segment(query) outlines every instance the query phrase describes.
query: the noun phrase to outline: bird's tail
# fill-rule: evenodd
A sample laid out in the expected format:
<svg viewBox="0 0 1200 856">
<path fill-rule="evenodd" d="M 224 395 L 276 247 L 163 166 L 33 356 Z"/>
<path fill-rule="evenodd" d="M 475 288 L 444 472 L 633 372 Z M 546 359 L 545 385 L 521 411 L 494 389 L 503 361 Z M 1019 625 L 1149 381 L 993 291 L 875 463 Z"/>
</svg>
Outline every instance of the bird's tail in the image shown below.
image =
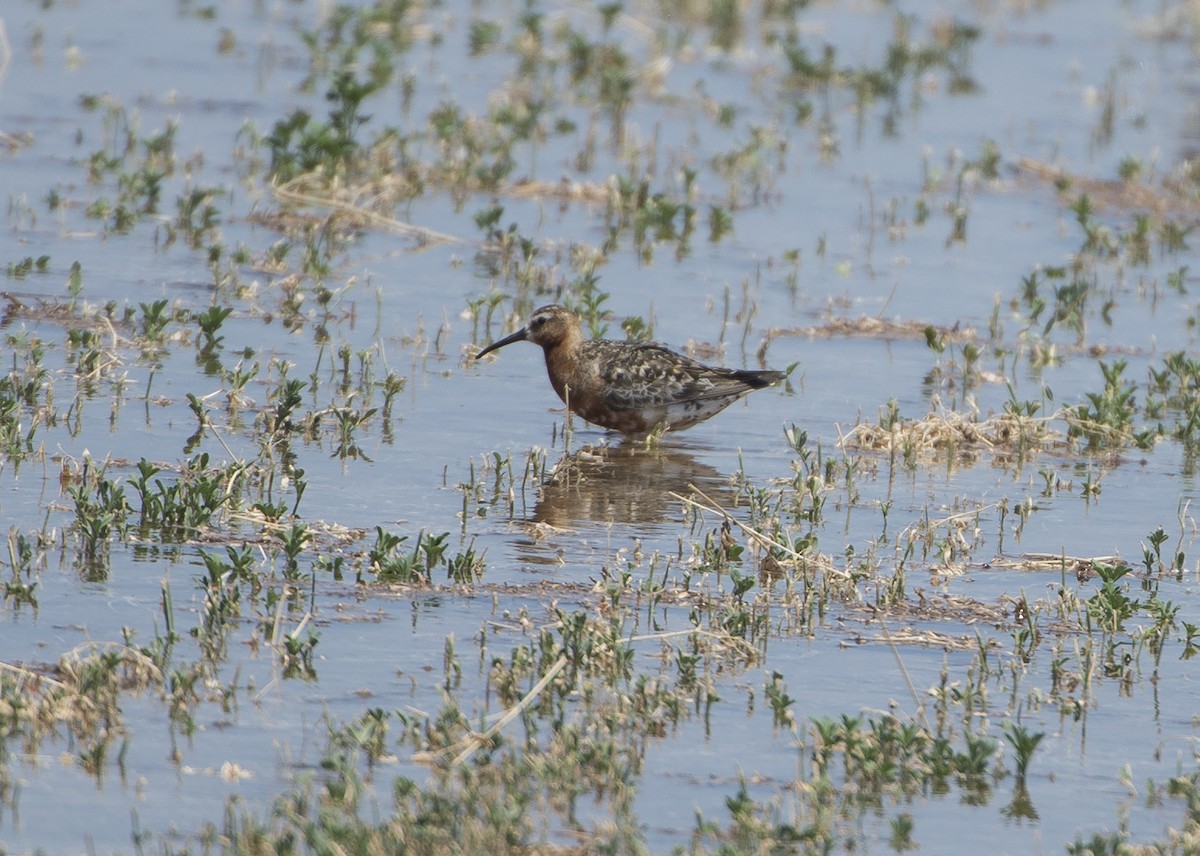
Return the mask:
<svg viewBox="0 0 1200 856">
<path fill-rule="evenodd" d="M 731 377 L 755 389 L 767 387 L 779 382 L 787 376 L 784 372 L 769 370 L 735 370 L 730 373 Z"/>
</svg>

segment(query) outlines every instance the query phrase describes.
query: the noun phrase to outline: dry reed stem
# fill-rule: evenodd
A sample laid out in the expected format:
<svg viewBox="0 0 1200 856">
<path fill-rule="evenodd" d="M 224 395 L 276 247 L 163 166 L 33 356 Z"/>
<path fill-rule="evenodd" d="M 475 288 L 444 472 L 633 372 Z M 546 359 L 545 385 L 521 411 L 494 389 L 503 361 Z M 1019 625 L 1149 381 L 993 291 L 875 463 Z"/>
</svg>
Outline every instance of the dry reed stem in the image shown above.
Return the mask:
<svg viewBox="0 0 1200 856">
<path fill-rule="evenodd" d="M 895 658 L 900 674 L 909 690 L 916 706 L 916 710 L 924 727 L 930 730 L 930 725 L 926 716 L 924 707 L 901 656 L 897 644 L 893 639 L 886 622 L 880 614 L 876 617 L 885 639 Z"/>
<path fill-rule="evenodd" d="M 56 687 L 65 689 L 67 685 L 45 674 L 31 670 L 21 666 L 2 661 L 0 661 L 0 670 L 6 670 L 34 681 L 44 681 Z"/>
<path fill-rule="evenodd" d="M 561 654 L 533 688 L 515 705 L 507 710 L 499 720 L 481 734 L 476 733 L 469 736 L 466 740 L 468 745 L 454 758 L 453 763 L 457 765 L 466 762 L 476 750 L 511 722 L 533 702 L 567 664 L 568 660 L 565 654 Z M 419 753 L 413 756 L 414 761 L 430 760 L 433 755 L 446 753 L 460 745 L 455 744 L 436 753 Z"/>
<path fill-rule="evenodd" d="M 722 508 L 709 497 L 693 485 L 689 483 L 688 488 L 712 505 L 707 510 L 723 515 L 726 519 L 740 527 L 743 531 L 767 544 L 783 551 L 796 560 L 809 561 L 789 546 L 780 543 L 738 520 Z M 918 694 L 903 663 L 899 650 L 893 641 L 886 625 L 881 616 L 876 615 L 876 619 L 883 630 L 885 638 L 892 650 L 902 676 L 911 693 L 922 723 L 928 728 L 928 723 Z M 692 500 L 673 493 L 676 498 L 700 508 L 705 508 L 705 506 Z M 843 573 L 830 568 L 826 572 L 848 577 Z"/>
<path fill-rule="evenodd" d="M 778 549 L 797 561 L 814 563 L 814 557 L 801 555 L 789 545 L 779 542 L 739 520 L 693 484 L 689 483 L 688 488 L 706 501 L 709 505 L 698 502 L 692 498 L 673 492 L 670 495 L 688 505 L 720 515 L 731 523 L 736 525 L 748 535 L 771 547 Z M 848 574 L 833 567 L 827 563 L 822 563 L 826 573 L 847 580 L 851 578 Z"/>
<path fill-rule="evenodd" d="M 1123 561 L 1120 556 L 1104 556 L 1082 557 L 1060 554 L 1035 552 L 1022 554 L 1016 558 L 997 557 L 990 562 L 990 566 L 1029 571 L 1042 571 L 1067 570 L 1074 572 L 1091 569 L 1098 564 L 1115 564 Z"/>
<path fill-rule="evenodd" d="M 566 655 L 560 655 L 529 692 L 516 704 L 505 711 L 495 723 L 482 733 L 473 733 L 464 740 L 432 753 L 415 753 L 413 760 L 419 762 L 430 762 L 440 755 L 444 755 L 466 744 L 453 759 L 452 763 L 456 765 L 466 762 L 477 749 L 489 741 L 532 704 L 541 693 L 568 663 Z M 627 643 L 666 639 L 681 635 L 692 636 L 698 635 L 711 638 L 723 645 L 739 648 L 748 659 L 755 659 L 759 652 L 744 640 L 725 634 L 697 628 L 689 628 L 683 630 L 637 635 L 626 639 Z M 556 622 L 554 626 L 561 626 L 561 622 Z"/>
<path fill-rule="evenodd" d="M 885 319 L 873 316 L 861 316 L 857 318 L 828 318 L 819 324 L 805 327 L 770 327 L 766 333 L 766 338 L 770 340 L 781 337 L 814 339 L 819 338 L 867 338 L 883 340 L 923 340 L 929 327 L 933 327 L 942 339 L 950 343 L 975 341 L 978 337 L 974 328 L 942 327 L 915 320 L 909 321 L 894 319 Z"/>
<path fill-rule="evenodd" d="M 1064 417 L 1061 412 L 1049 417 L 1028 417 L 1004 414 L 977 421 L 955 411 L 944 413 L 931 413 L 918 420 L 900 420 L 891 427 L 862 422 L 840 436 L 838 447 L 880 451 L 912 449 L 924 452 L 953 447 L 965 450 L 1012 451 L 1018 444 L 1036 441 L 1040 448 L 1061 439 L 1061 435 L 1048 429 L 1049 422 Z"/>
<path fill-rule="evenodd" d="M 0 84 L 2 84 L 7 74 L 13 56 L 5 25 L 3 18 L 0 18 Z M 7 135 L 3 135 L 7 139 L 12 139 Z"/>
<path fill-rule="evenodd" d="M 1177 176 L 1165 175 L 1160 187 L 1136 180 L 1101 179 L 1072 172 L 1030 157 L 1020 157 L 1016 163 L 1017 169 L 1062 188 L 1061 193 L 1085 193 L 1095 204 L 1127 210 L 1131 208 L 1152 211 L 1163 217 L 1174 211 L 1195 211 L 1196 207 L 1192 184 L 1177 186 Z"/>
<path fill-rule="evenodd" d="M 592 182 L 569 181 L 565 179 L 556 182 L 552 182 L 529 179 L 517 182 L 500 191 L 501 194 L 520 198 L 552 199 L 564 201 L 580 201 L 589 203 L 602 204 L 608 201 L 611 195 L 610 189 L 605 185 Z"/>
<path fill-rule="evenodd" d="M 81 660 L 83 652 L 97 653 L 102 650 L 116 650 L 121 654 L 122 658 L 139 668 L 144 669 L 150 678 L 156 683 L 161 683 L 163 676 L 161 671 L 150 657 L 124 643 L 89 641 L 77 645 L 62 655 L 59 663 L 72 664 Z"/>
<path fill-rule="evenodd" d="M 306 176 L 300 176 L 282 185 L 273 185 L 272 190 L 278 198 L 288 202 L 315 207 L 324 207 L 359 218 L 365 222 L 406 235 L 414 236 L 425 242 L 467 244 L 472 243 L 459 237 L 424 227 L 416 226 L 370 210 L 355 203 L 341 200 L 328 196 L 322 196 L 293 189 L 302 184 Z"/>
</svg>

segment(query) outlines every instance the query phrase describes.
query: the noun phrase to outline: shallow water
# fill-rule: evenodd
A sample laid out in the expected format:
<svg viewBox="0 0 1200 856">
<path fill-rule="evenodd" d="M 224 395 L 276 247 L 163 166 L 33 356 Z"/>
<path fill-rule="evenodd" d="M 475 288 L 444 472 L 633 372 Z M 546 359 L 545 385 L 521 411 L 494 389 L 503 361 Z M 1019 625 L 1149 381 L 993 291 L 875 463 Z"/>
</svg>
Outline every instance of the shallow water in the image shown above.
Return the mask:
<svg viewBox="0 0 1200 856">
<path fill-rule="evenodd" d="M 384 228 L 361 230 L 336 258 L 328 320 L 309 295 L 292 330 L 285 322 L 279 273 L 242 264 L 235 310 L 222 328 L 226 370 L 246 347 L 261 366 L 240 424 L 223 410 L 223 379 L 205 372 L 188 340 L 169 340 L 162 355 L 140 360 L 126 327 L 121 378 L 80 394 L 60 319 L 25 311 L 4 334 L 45 340 L 61 419 L 37 435 L 44 456 L 2 463 L 0 507 L 13 530 L 52 529 L 55 549 L 37 576 L 37 610 L 5 600 L 0 662 L 37 669 L 88 643 L 151 642 L 163 629 L 162 590 L 168 584 L 185 627 L 203 611 L 198 545 L 113 544 L 106 574 L 90 578 L 75 567 L 72 504 L 59 479 L 88 455 L 125 479 L 141 457 L 177 467 L 196 424 L 185 395 L 205 396 L 217 423 L 197 447 L 218 457 L 255 455 L 254 414 L 268 406 L 275 360 L 291 361 L 291 376 L 324 384 L 304 407 L 327 407 L 341 348 L 369 353 L 377 379 L 391 369 L 407 379 L 386 432 L 375 423 L 361 433 L 362 456 L 337 460 L 330 435 L 294 448 L 307 477 L 302 519 L 362 531 L 449 532 L 453 552 L 474 544 L 487 563 L 480 587 L 412 592 L 316 574 L 314 680 L 284 679 L 270 647 L 249 645 L 254 620 L 247 616 L 211 682 L 239 686 L 232 709 L 198 703 L 196 734 L 182 736 L 152 694 L 123 696 L 125 747 L 98 778 L 82 771 L 69 738 L 3 754 L 17 807 L 0 812 L 0 847 L 10 852 L 127 852 L 133 829 L 186 843 L 219 818 L 230 794 L 264 816 L 275 797 L 320 760 L 329 722 L 350 722 L 369 709 L 436 711 L 447 636 L 455 637 L 471 716 L 490 714 L 486 667 L 472 640 L 487 625 L 490 657 L 526 641 L 515 618 L 523 607 L 540 627 L 550 600 L 594 610 L 596 582 L 628 565 L 636 580 L 650 572 L 633 555 L 675 557 L 673 580 L 716 517 L 693 527 L 679 498 L 698 488 L 727 508 L 745 507 L 735 482 L 765 485 L 795 476 L 784 427 L 795 425 L 832 458 L 843 433 L 893 402 L 911 419 L 935 405 L 998 412 L 1011 395 L 1000 381 L 964 389 L 926 380 L 936 362 L 919 327 L 987 329 L 998 300 L 1001 340 L 1016 348 L 1026 322 L 1019 304 L 1021 278 L 1077 253 L 1081 237 L 1067 198 L 1019 164 L 1024 157 L 1108 182 L 1131 155 L 1167 174 L 1196 146 L 1187 77 L 1196 64 L 1188 40 L 1163 34 L 1176 10 L 1158 3 L 1064 3 L 904 5 L 916 36 L 953 17 L 982 29 L 969 54 L 973 93 L 951 95 L 940 71 L 904 88 L 890 130 L 883 103 L 859 113 L 840 90 L 825 100 L 836 156 L 771 93 L 781 71 L 772 48 L 752 28 L 737 53 L 711 51 L 703 34 L 632 5 L 614 32 L 636 57 L 652 56 L 656 28 L 696 47 L 671 58 L 663 98 L 631 108 L 627 136 L 646 145 L 664 186 L 676 185 L 681 162 L 697 164 L 705 206 L 721 204 L 729 191 L 707 163 L 765 128 L 776 142 L 759 152 L 763 200 L 742 184 L 731 235 L 711 242 L 703 224 L 685 247 L 662 241 L 647 259 L 624 238 L 599 271 L 611 337 L 629 315 L 652 320 L 654 338 L 678 348 L 712 345 L 714 363 L 755 366 L 761 344 L 772 367 L 799 363 L 788 388 L 762 391 L 653 451 L 621 445 L 594 460 L 579 483 L 540 487 L 527 462 L 562 457 L 564 421 L 535 347 L 516 345 L 477 365 L 467 353 L 511 329 L 512 302 L 503 302 L 488 327 L 467 313 L 468 301 L 514 283 L 493 273 L 472 216 L 493 198 L 477 193 L 463 206 L 436 190 L 400 208 L 398 218 L 460 239 L 428 246 Z M 261 256 L 281 235 L 252 218 L 278 205 L 240 156 L 250 122 L 261 134 L 297 106 L 325 113 L 324 93 L 299 90 L 309 62 L 296 30 L 315 27 L 327 10 L 319 3 L 126 3 L 18 3 L 0 16 L 13 53 L 0 81 L 0 130 L 21 140 L 0 158 L 8 206 L 0 262 L 49 255 L 49 271 L 6 280 L 4 292 L 29 307 L 66 299 L 71 262 L 84 268 L 81 302 L 132 308 L 159 299 L 195 312 L 221 300 L 203 249 L 165 242 L 176 196 L 193 187 L 220 187 L 221 240 Z M 849 567 L 845 546 L 875 544 L 890 558 L 898 533 L 963 509 L 982 507 L 970 560 L 951 574 L 932 557 L 909 566 L 909 587 L 1011 608 L 1009 598 L 1050 598 L 1070 575 L 987 565 L 998 554 L 1118 555 L 1137 566 L 1146 537 L 1158 526 L 1194 554 L 1195 462 L 1177 442 L 1111 455 L 1038 455 L 1019 465 L 995 466 L 992 456 L 909 467 L 866 453 L 854 503 L 836 497 L 817 530 L 821 551 Z M 722 701 L 648 747 L 635 805 L 652 852 L 686 844 L 698 811 L 714 819 L 744 775 L 755 798 L 783 803 L 805 763 L 792 733 L 772 727 L 762 684 L 778 671 L 790 687 L 796 719 L 890 710 L 910 715 L 917 704 L 870 612 L 860 603 L 831 614 L 813 638 L 781 628 L 760 663 L 715 677 Z M 1051 704 L 993 709 L 1045 733 L 1027 782 L 1038 819 L 1006 819 L 1007 779 L 981 807 L 927 796 L 903 805 L 926 852 L 945 852 L 987 834 L 998 852 L 1056 851 L 1078 834 L 1110 829 L 1124 811 L 1134 840 L 1151 840 L 1179 818 L 1177 806 L 1146 809 L 1117 776 L 1127 764 L 1136 784 L 1195 769 L 1192 671 L 1173 643 L 1155 686 L 1142 674 L 1131 692 L 1105 680 L 1081 722 Z M 1138 380 L 1169 351 L 1193 348 L 1195 300 L 1162 284 L 1189 256 L 1157 251 L 1143 268 L 1101 268 L 1115 303 L 1108 322 L 1091 306 L 1084 333 L 1051 332 L 1063 361 L 1043 368 L 985 352 L 980 367 L 1010 381 L 1016 399 L 1037 400 L 1045 383 L 1059 404 L 1079 404 L 1104 384 L 1090 347 L 1110 347 Z M 402 59 L 418 82 L 407 111 L 398 93 L 371 104 L 371 127 L 412 124 L 449 98 L 482 112 L 513 70 L 510 55 L 467 56 L 465 26 L 484 12 L 466 3 L 419 9 L 429 32 Z M 128 234 L 107 233 L 86 206 L 114 192 L 112 178 L 89 184 L 86 161 L 121 129 L 80 97 L 121 105 L 141 138 L 177 121 L 176 152 L 191 164 L 165 181 L 160 214 L 144 216 Z M 503 224 L 518 223 L 569 281 L 568 248 L 605 241 L 603 206 L 504 196 Z M 892 8 L 829 2 L 803 12 L 805 31 L 837 45 L 840 63 L 877 62 L 896 26 Z M 599 145 L 591 172 L 573 174 L 574 146 L 552 137 L 516 167 L 519 176 L 603 182 L 624 169 L 609 146 Z M 918 693 L 969 668 L 974 651 L 909 644 L 897 649 Z M 992 140 L 1003 155 L 998 177 L 966 176 L 959 201 L 969 213 L 964 240 L 951 240 L 958 168 Z M 1007 652 L 1014 628 L 928 614 L 907 621 L 960 639 L 993 638 Z M 1197 622 L 1195 559 L 1179 581 L 1163 580 L 1163 596 L 1181 605 L 1180 620 Z M 378 803 L 387 806 L 389 777 L 425 774 L 402 750 L 376 777 Z M 826 334 L 826 319 L 897 321 L 893 333 Z M 631 632 L 687 627 L 686 610 L 662 607 Z M 732 128 L 707 121 L 697 91 L 738 109 Z M 1123 228 L 1131 212 L 1098 196 L 1097 220 Z M 867 819 L 866 847 L 887 850 L 887 817 Z M 1044 650 L 1029 663 L 1024 687 L 1044 685 L 1051 666 Z M 548 6 L 550 17 L 596 28 L 586 8 Z M 570 447 L 618 441 L 576 422 Z M 1037 505 L 1017 534 L 1011 510 L 1029 498 Z M 1114 89 L 1112 132 L 1103 131 L 1104 90 Z M 1042 495 L 1047 471 L 1074 487 Z M 251 775 L 231 782 L 219 771 L 229 761 Z M 190 663 L 196 645 L 185 638 L 175 660 Z M 1103 489 L 1086 499 L 1080 485 L 1096 477 Z M 44 200 L 53 189 L 66 203 L 52 212 Z M 931 209 L 923 225 L 914 218 L 918 199 Z"/>
</svg>

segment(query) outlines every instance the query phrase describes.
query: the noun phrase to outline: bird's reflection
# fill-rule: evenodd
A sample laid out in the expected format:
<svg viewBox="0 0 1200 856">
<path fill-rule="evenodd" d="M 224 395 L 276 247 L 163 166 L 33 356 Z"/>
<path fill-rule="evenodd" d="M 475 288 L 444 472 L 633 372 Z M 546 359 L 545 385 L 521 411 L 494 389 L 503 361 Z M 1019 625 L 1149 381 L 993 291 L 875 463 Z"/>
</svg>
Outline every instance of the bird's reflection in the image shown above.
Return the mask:
<svg viewBox="0 0 1200 856">
<path fill-rule="evenodd" d="M 680 500 L 674 494 L 689 496 L 691 484 L 722 505 L 732 505 L 734 497 L 730 479 L 711 466 L 701 462 L 684 446 L 675 444 L 653 448 L 637 443 L 626 443 L 611 447 L 589 447 L 565 456 L 553 467 L 540 487 L 537 501 L 525 522 L 534 540 L 520 546 L 525 559 L 535 563 L 553 562 L 556 548 L 545 542 L 554 532 L 615 524 L 646 526 L 685 519 Z"/>
<path fill-rule="evenodd" d="M 729 480 L 712 467 L 698 461 L 686 448 L 674 447 L 647 448 L 635 442 L 611 447 L 588 448 L 562 458 L 543 484 L 530 521 L 565 528 L 582 522 L 634 524 L 656 523 L 681 519 L 680 501 L 671 494 L 689 495 L 692 483 L 714 499 L 733 498 Z"/>
</svg>

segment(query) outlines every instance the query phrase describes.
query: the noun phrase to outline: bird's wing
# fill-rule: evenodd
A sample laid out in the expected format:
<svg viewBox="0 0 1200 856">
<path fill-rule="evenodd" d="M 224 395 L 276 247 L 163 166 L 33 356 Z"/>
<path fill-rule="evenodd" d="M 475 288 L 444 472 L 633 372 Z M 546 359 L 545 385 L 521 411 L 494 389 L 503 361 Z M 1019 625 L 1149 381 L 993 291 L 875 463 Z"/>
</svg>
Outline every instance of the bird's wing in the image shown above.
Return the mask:
<svg viewBox="0 0 1200 856">
<path fill-rule="evenodd" d="M 735 377 L 732 370 L 709 367 L 661 346 L 652 344 L 630 345 L 626 343 L 611 343 L 620 346 L 620 351 L 598 361 L 604 386 L 603 395 L 607 406 L 615 410 L 643 409 L 649 406 L 664 406 L 689 401 L 698 401 L 728 397 L 749 391 L 752 387 Z"/>
</svg>

